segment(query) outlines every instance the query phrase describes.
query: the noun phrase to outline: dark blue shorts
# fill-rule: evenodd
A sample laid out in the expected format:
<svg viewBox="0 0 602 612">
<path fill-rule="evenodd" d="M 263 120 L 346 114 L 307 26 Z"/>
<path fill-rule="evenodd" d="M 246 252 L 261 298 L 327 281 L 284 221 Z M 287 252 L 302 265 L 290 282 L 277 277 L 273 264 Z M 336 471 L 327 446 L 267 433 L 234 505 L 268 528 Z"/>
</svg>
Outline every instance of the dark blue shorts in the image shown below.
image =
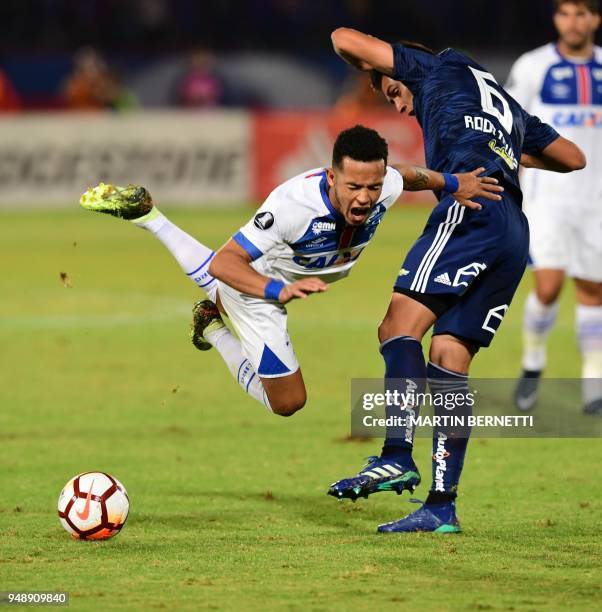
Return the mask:
<svg viewBox="0 0 602 612">
<path fill-rule="evenodd" d="M 421 300 L 428 305 L 428 296 L 441 297 L 444 302 L 448 297 L 450 306 L 438 317 L 432 334 L 451 334 L 483 347 L 489 346 L 510 304 L 522 277 L 528 258 L 529 232 L 527 219 L 509 193 L 505 193 L 501 202 L 478 200 L 483 206 L 482 211 L 474 211 L 461 206 L 450 195 L 443 198 L 431 213 L 423 232 L 406 257 L 395 284 L 395 289 Z"/>
</svg>

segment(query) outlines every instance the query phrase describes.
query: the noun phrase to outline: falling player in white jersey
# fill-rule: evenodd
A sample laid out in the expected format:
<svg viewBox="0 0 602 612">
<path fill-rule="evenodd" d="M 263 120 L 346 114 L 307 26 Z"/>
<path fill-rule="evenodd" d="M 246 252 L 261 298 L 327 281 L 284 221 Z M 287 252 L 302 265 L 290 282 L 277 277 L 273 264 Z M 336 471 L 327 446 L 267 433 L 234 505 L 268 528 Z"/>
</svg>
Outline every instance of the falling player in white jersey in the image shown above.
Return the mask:
<svg viewBox="0 0 602 612">
<path fill-rule="evenodd" d="M 167 219 L 153 204 L 148 192 L 141 187 L 118 188 L 102 184 L 87 191 L 79 201 L 84 208 L 124 218 L 151 232 L 166 246 L 189 277 L 206 292 L 209 299 L 196 304 L 193 310 L 193 344 L 202 351 L 215 346 L 243 390 L 277 414 L 287 417 L 302 408 L 306 400 L 305 384 L 287 330 L 286 302 L 326 290 L 329 284 L 345 277 L 373 236 L 386 211 L 396 202 L 404 187 L 408 190 L 444 190 L 446 185 L 454 185 L 454 196 L 459 203 L 470 208 L 481 208 L 471 198 L 483 197 L 499 201 L 502 189 L 494 178 L 479 176 L 484 169 L 452 176 L 412 166 L 387 166 L 388 144 L 373 130 L 359 125 L 339 133 L 334 146 L 332 167 L 312 170 L 287 181 L 273 191 L 251 220 L 216 253 L 187 234 Z M 239 337 L 235 337 L 221 319 L 218 308 L 227 314 Z"/>
<path fill-rule="evenodd" d="M 505 89 L 528 111 L 553 126 L 560 134 L 576 143 L 585 152 L 588 162 L 586 169 L 569 175 L 532 170 L 523 171 L 521 180 L 524 196 L 524 208 L 530 224 L 530 251 L 535 277 L 535 287 L 528 297 L 525 305 L 523 329 L 523 371 L 515 392 L 515 400 L 519 409 L 528 410 L 535 405 L 540 377 L 546 363 L 546 342 L 558 313 L 558 298 L 566 276 L 574 279 L 577 301 L 576 326 L 582 358 L 582 385 L 584 412 L 602 416 L 602 54 L 602 48 L 594 46 L 594 35 L 600 24 L 599 0 L 555 0 L 554 22 L 559 36 L 557 43 L 551 43 L 524 54 L 513 66 Z"/>
</svg>

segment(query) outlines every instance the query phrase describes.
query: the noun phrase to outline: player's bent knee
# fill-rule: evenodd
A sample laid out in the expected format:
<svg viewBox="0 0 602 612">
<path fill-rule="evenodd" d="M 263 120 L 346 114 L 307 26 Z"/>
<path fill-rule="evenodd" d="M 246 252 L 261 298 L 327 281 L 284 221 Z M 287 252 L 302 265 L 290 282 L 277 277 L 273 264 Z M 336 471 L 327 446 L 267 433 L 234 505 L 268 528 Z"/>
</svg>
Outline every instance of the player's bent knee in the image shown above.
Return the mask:
<svg viewBox="0 0 602 612">
<path fill-rule="evenodd" d="M 454 372 L 463 373 L 468 373 L 469 367 L 472 359 L 478 350 L 477 346 L 451 335 L 445 334 L 434 336 L 432 340 L 429 355 L 429 360 L 434 364 Z"/>
<path fill-rule="evenodd" d="M 283 398 L 277 398 L 272 402 L 270 399 L 270 405 L 273 413 L 285 417 L 291 416 L 303 408 L 306 402 L 306 395 L 301 396 L 290 396 Z"/>
<path fill-rule="evenodd" d="M 549 306 L 555 303 L 558 299 L 564 284 L 564 272 L 561 270 L 535 270 L 535 293 L 539 302 L 545 306 Z"/>
<path fill-rule="evenodd" d="M 291 416 L 304 407 L 307 397 L 307 393 L 300 370 L 295 371 L 297 372 L 287 376 L 274 378 L 261 378 L 266 393 L 269 401 L 272 412 L 280 416 Z"/>
<path fill-rule="evenodd" d="M 538 300 L 540 303 L 546 306 L 550 306 L 558 300 L 562 286 L 558 287 L 551 287 L 545 286 L 543 287 L 537 287 L 535 292 Z"/>
<path fill-rule="evenodd" d="M 378 338 L 381 343 L 393 337 L 403 335 L 411 336 L 421 340 L 428 329 L 434 322 L 436 318 L 435 314 L 427 307 L 412 297 L 395 292 L 392 297 L 387 311 L 384 318 L 378 328 Z"/>
</svg>

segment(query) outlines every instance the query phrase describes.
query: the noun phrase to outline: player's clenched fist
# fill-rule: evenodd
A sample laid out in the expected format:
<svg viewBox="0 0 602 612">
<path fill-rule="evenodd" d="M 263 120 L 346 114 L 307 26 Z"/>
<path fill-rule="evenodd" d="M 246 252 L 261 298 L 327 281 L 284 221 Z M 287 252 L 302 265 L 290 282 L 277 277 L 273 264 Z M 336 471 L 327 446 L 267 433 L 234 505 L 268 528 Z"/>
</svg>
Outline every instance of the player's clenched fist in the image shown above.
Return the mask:
<svg viewBox="0 0 602 612">
<path fill-rule="evenodd" d="M 309 295 L 313 293 L 325 292 L 328 288 L 328 284 L 318 278 L 313 277 L 299 280 L 287 285 L 280 291 L 279 298 L 280 303 L 285 304 L 292 300 L 297 298 L 304 299 Z"/>
</svg>

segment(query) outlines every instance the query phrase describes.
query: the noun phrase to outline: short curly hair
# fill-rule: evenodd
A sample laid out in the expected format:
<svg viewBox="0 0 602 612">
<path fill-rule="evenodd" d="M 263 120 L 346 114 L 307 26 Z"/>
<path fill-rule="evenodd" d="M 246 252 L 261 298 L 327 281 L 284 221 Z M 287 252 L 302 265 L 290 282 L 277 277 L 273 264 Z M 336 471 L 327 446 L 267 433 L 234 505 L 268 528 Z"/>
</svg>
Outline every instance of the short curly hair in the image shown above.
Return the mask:
<svg viewBox="0 0 602 612">
<path fill-rule="evenodd" d="M 335 142 L 333 149 L 332 161 L 333 167 L 341 168 L 344 156 L 357 161 L 367 162 L 383 160 L 386 167 L 388 159 L 388 146 L 386 140 L 380 136 L 378 132 L 372 129 L 358 124 L 353 127 L 340 132 Z"/>
</svg>

